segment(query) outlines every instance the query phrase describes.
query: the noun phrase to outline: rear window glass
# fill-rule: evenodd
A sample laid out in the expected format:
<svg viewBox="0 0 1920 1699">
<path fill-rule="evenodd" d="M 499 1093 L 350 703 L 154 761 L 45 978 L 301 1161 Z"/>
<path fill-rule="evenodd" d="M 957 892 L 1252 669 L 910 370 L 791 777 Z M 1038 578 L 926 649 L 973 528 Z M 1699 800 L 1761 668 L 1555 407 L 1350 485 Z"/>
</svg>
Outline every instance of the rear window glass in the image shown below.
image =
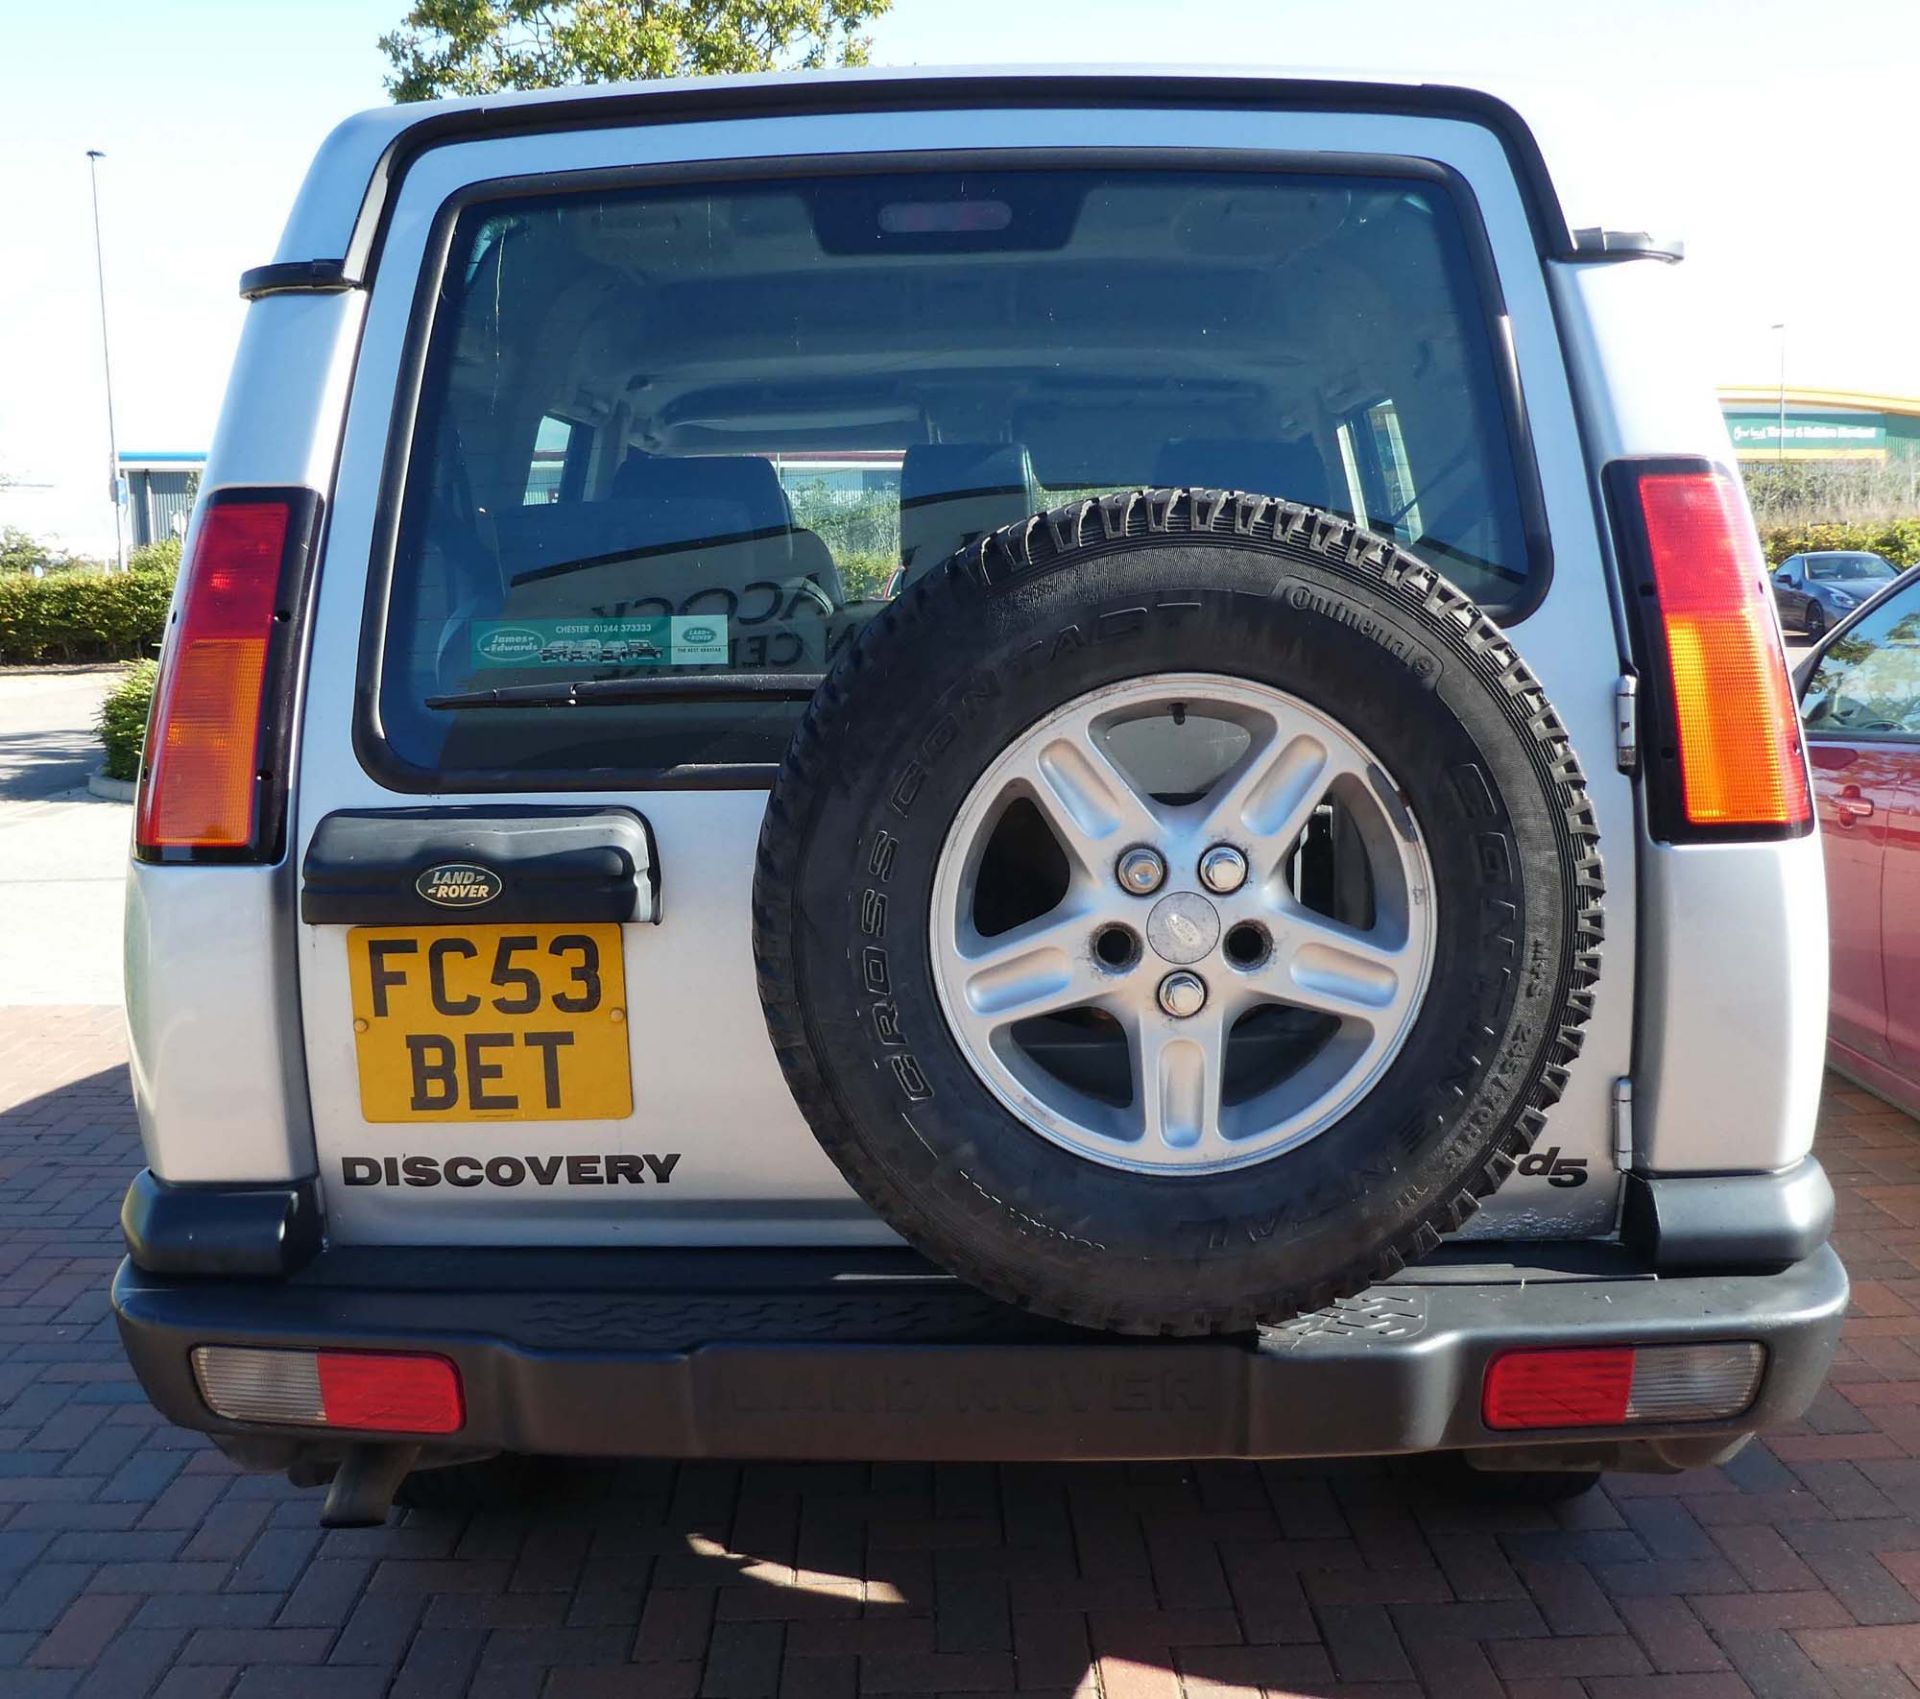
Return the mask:
<svg viewBox="0 0 1920 1699">
<path fill-rule="evenodd" d="M 1453 200 L 1434 180 L 1120 168 L 835 176 L 596 192 L 468 206 L 458 218 L 438 301 L 394 559 L 378 695 L 380 736 L 402 763 L 440 778 L 592 784 L 596 778 L 778 760 L 807 686 L 889 598 L 984 531 L 1080 496 L 1139 486 L 1196 484 L 1245 490 L 1327 506 L 1394 535 L 1494 607 L 1526 600 L 1529 559 L 1488 311 Z"/>
<path fill-rule="evenodd" d="M 1868 553 L 1847 553 L 1835 552 L 1807 556 L 1808 576 L 1815 581 L 1837 582 L 1858 581 L 1889 581 L 1896 575 L 1893 566 L 1880 556 Z"/>
</svg>

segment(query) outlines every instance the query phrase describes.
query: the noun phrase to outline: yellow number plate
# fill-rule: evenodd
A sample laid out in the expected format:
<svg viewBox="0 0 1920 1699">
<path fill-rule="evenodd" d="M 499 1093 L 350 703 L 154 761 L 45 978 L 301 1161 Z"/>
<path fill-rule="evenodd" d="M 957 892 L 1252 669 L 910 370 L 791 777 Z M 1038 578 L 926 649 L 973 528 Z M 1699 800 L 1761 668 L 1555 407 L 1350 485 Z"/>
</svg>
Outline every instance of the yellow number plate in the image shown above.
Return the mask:
<svg viewBox="0 0 1920 1699">
<path fill-rule="evenodd" d="M 621 928 L 610 923 L 566 926 L 471 925 L 454 928 L 356 927 L 347 937 L 362 1112 L 368 1122 L 620 1119 L 632 1108 Z"/>
</svg>

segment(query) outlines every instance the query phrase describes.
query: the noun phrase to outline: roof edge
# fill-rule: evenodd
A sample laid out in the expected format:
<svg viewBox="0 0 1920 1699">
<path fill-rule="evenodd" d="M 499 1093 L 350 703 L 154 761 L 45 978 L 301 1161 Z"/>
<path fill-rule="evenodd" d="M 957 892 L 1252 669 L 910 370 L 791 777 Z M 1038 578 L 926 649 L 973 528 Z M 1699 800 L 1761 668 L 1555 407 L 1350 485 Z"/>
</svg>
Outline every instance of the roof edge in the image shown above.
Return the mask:
<svg viewBox="0 0 1920 1699">
<path fill-rule="evenodd" d="M 1047 67 L 998 66 L 793 73 L 596 85 L 372 109 L 345 120 L 323 141 L 290 215 L 271 269 L 321 264 L 340 268 L 330 287 L 351 288 L 371 280 L 388 202 L 411 161 L 430 147 L 493 135 L 831 111 L 893 111 L 953 107 L 1024 108 L 1046 106 L 1174 104 L 1414 113 L 1477 123 L 1495 134 L 1510 159 L 1539 245 L 1552 258 L 1577 257 L 1565 215 L 1530 127 L 1511 104 L 1479 89 L 1371 75 L 1235 68 Z"/>
</svg>

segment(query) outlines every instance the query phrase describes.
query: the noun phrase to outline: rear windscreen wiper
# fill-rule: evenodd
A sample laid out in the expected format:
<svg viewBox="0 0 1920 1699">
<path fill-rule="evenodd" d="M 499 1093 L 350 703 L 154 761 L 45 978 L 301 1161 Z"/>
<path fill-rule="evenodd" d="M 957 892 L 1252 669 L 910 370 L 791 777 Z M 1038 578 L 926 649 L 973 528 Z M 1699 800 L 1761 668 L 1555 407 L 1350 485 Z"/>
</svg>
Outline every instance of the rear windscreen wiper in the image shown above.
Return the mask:
<svg viewBox="0 0 1920 1699">
<path fill-rule="evenodd" d="M 426 698 L 425 707 L 444 710 L 617 706 L 664 702 L 714 702 L 805 701 L 811 698 L 825 674 L 728 673 L 536 682 L 451 693 Z"/>
</svg>

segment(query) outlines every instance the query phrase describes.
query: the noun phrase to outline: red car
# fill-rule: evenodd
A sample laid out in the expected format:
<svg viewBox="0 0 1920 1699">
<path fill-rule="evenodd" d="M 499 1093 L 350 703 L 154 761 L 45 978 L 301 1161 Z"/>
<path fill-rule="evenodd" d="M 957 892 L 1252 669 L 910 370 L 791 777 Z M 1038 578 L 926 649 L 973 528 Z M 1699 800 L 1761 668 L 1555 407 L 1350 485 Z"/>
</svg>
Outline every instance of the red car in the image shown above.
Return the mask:
<svg viewBox="0 0 1920 1699">
<path fill-rule="evenodd" d="M 1812 764 L 1828 879 L 1831 946 L 1830 1063 L 1837 1071 L 1913 1113 L 1920 1113 L 1920 573 L 1911 568 L 1837 627 L 1803 667 L 1802 711 Z"/>
</svg>

